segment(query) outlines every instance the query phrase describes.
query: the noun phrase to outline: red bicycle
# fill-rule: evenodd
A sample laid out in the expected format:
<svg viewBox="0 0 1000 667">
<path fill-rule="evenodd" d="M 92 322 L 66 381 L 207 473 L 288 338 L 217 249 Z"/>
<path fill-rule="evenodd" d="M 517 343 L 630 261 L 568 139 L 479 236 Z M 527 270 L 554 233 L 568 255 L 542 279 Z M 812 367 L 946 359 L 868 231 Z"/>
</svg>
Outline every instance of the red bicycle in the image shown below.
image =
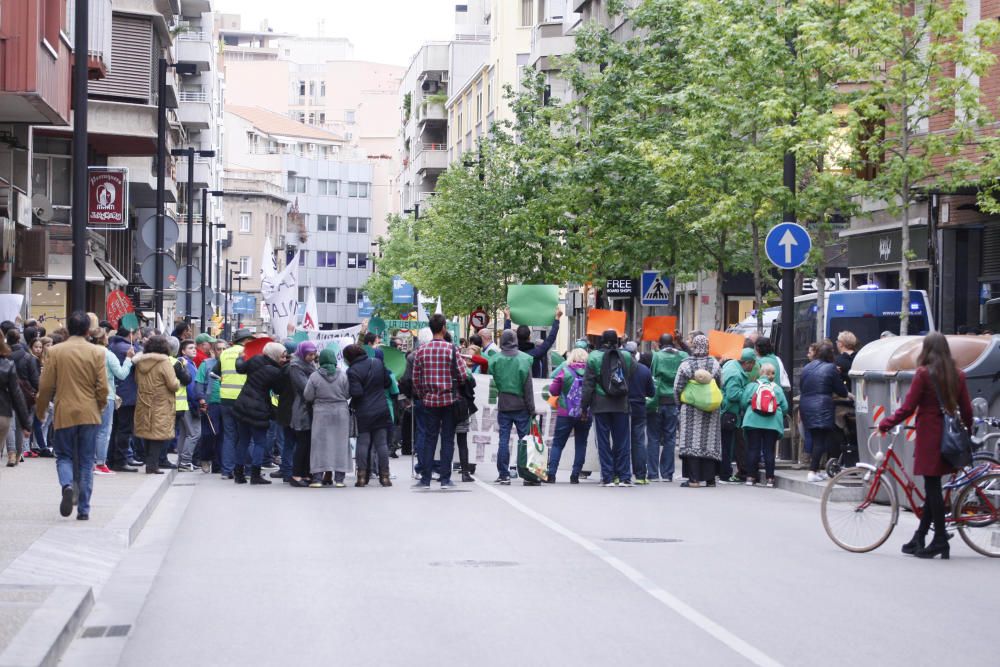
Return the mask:
<svg viewBox="0 0 1000 667">
<path fill-rule="evenodd" d="M 874 550 L 888 539 L 898 521 L 900 503 L 898 489 L 902 489 L 910 508 L 918 518 L 922 515 L 924 497 L 895 452 L 891 437 L 885 452 L 872 450 L 872 442 L 880 433 L 875 430 L 868 439 L 868 449 L 877 465 L 863 463 L 843 470 L 829 480 L 821 498 L 821 513 L 824 529 L 832 541 L 845 550 L 861 553 Z M 970 548 L 985 556 L 1000 557 L 1000 467 L 991 461 L 981 461 L 957 473 L 943 486 L 946 507 L 952 509 L 945 520 L 954 526 Z M 897 427 L 892 435 L 901 433 Z"/>
</svg>

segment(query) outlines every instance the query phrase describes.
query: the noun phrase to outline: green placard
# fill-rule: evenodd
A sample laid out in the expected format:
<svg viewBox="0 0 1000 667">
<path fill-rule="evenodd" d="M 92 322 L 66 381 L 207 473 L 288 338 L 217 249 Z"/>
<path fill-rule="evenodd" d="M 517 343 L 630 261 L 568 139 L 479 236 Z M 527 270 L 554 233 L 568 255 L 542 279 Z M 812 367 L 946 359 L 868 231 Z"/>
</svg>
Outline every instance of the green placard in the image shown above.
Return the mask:
<svg viewBox="0 0 1000 667">
<path fill-rule="evenodd" d="M 380 336 L 381 336 L 387 331 L 387 326 L 385 321 L 379 317 L 372 317 L 368 323 L 368 330 Z"/>
<path fill-rule="evenodd" d="M 508 285 L 507 302 L 510 310 L 512 322 L 517 325 L 538 326 L 547 326 L 552 324 L 559 301 L 558 286 L 552 285 Z"/>
<path fill-rule="evenodd" d="M 383 353 L 385 366 L 395 375 L 397 379 L 402 377 L 406 368 L 406 361 L 405 354 L 398 349 L 388 346 L 380 346 Z"/>
</svg>

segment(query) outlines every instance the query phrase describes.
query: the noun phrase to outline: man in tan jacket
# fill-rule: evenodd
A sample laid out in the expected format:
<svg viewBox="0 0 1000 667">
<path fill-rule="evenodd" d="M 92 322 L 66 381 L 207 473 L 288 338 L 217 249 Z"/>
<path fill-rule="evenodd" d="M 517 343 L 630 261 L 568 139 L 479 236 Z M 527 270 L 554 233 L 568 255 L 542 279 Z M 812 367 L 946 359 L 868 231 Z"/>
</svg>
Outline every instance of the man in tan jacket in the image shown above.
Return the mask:
<svg viewBox="0 0 1000 667">
<path fill-rule="evenodd" d="M 44 419 L 50 403 L 55 398 L 54 426 L 55 430 L 54 445 L 58 475 L 62 494 L 59 513 L 67 518 L 72 513 L 73 499 L 72 484 L 75 478 L 78 486 L 77 520 L 88 520 L 96 452 L 96 438 L 101 420 L 102 409 L 107 405 L 108 389 L 105 352 L 87 340 L 91 324 L 89 316 L 83 312 L 74 312 L 66 324 L 71 337 L 66 341 L 50 348 L 40 381 L 35 411 L 40 420 Z"/>
</svg>

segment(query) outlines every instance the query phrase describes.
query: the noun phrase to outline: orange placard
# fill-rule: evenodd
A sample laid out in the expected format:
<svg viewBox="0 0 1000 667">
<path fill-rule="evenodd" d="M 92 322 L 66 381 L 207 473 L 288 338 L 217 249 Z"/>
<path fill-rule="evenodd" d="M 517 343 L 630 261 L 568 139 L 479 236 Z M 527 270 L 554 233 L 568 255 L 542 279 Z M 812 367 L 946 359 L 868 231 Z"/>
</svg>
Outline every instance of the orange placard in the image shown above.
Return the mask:
<svg viewBox="0 0 1000 667">
<path fill-rule="evenodd" d="M 677 318 L 674 316 L 650 316 L 643 319 L 643 341 L 658 341 L 662 334 L 673 334 L 677 326 Z"/>
<path fill-rule="evenodd" d="M 744 343 L 744 336 L 741 334 L 732 334 L 714 330 L 708 332 L 709 348 L 709 353 L 713 356 L 724 359 L 739 359 L 741 355 Z"/>
<path fill-rule="evenodd" d="M 605 330 L 614 329 L 620 337 L 624 335 L 626 320 L 626 313 L 623 311 L 616 311 L 596 309 L 588 310 L 587 335 L 592 335 L 601 336 Z"/>
</svg>

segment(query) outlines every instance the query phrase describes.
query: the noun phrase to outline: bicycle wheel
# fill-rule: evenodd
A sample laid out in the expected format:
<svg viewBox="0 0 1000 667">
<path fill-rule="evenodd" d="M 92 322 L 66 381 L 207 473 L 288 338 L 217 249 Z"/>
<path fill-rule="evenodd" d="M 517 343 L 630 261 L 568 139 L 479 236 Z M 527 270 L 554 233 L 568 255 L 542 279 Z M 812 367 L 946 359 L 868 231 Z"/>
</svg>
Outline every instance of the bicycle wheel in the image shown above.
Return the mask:
<svg viewBox="0 0 1000 667">
<path fill-rule="evenodd" d="M 825 469 L 828 476 L 832 478 L 838 474 L 843 468 L 840 460 L 838 456 L 838 458 L 830 458 L 827 462 Z"/>
<path fill-rule="evenodd" d="M 860 553 L 874 550 L 887 540 L 897 522 L 899 506 L 894 486 L 882 477 L 877 477 L 875 471 L 864 467 L 851 467 L 843 470 L 828 482 L 821 499 L 821 515 L 824 529 L 832 541 L 845 550 Z"/>
<path fill-rule="evenodd" d="M 969 547 L 983 555 L 991 557 L 1000 557 L 1000 473 L 990 473 L 970 483 L 962 489 L 955 504 L 954 519 L 957 530 Z"/>
</svg>

